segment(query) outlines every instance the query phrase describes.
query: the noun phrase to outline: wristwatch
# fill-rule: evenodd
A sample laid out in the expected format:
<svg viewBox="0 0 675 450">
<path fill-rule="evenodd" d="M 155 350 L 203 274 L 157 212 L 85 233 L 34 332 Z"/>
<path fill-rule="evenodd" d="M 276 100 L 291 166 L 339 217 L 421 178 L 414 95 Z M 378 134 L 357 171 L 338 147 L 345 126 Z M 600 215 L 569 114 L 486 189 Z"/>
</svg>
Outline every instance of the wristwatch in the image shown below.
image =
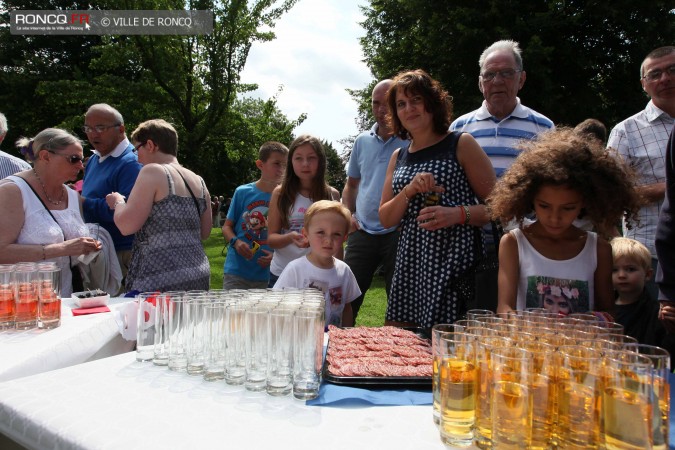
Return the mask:
<svg viewBox="0 0 675 450">
<path fill-rule="evenodd" d="M 235 245 L 238 239 L 236 236 L 234 237 L 229 241 L 229 245 L 233 248 L 235 248 Z"/>
</svg>

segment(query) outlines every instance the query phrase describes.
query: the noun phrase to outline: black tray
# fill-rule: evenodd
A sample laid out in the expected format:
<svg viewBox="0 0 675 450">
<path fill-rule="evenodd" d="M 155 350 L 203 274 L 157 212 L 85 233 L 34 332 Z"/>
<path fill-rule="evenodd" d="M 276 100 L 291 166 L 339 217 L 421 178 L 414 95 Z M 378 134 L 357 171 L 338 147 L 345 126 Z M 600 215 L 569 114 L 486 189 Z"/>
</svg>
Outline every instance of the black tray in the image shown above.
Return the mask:
<svg viewBox="0 0 675 450">
<path fill-rule="evenodd" d="M 378 389 L 376 388 L 390 389 L 398 387 L 408 389 L 412 388 L 417 389 L 432 389 L 432 376 L 422 376 L 418 377 L 410 376 L 391 377 L 381 376 L 337 376 L 330 373 L 329 369 L 330 365 L 326 358 L 324 360 L 322 370 L 322 379 L 333 384 Z M 421 328 L 409 328 L 403 327 L 404 330 L 412 331 L 419 336 L 425 339 L 429 339 L 429 333 L 427 329 Z M 331 342 L 329 339 L 326 353 L 327 355 L 330 349 Z"/>
</svg>

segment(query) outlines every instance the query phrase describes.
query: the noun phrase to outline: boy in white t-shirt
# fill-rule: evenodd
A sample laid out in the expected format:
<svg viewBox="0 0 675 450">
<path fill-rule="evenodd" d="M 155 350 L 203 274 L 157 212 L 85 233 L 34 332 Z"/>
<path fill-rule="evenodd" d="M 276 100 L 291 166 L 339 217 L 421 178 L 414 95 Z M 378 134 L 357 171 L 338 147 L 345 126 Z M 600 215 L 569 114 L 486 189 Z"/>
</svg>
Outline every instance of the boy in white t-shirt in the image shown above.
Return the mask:
<svg viewBox="0 0 675 450">
<path fill-rule="evenodd" d="M 351 212 L 338 201 L 321 200 L 312 204 L 305 214 L 302 234 L 308 239 L 310 250 L 308 254 L 289 263 L 281 274 L 274 287 L 275 289 L 292 288 L 315 288 L 321 290 L 325 297 L 326 309 L 326 327 L 330 325 L 352 327 L 354 323 L 350 302 L 359 297 L 361 293 L 355 278 L 348 265 L 335 257 L 341 249 L 347 237 L 351 221 Z"/>
</svg>

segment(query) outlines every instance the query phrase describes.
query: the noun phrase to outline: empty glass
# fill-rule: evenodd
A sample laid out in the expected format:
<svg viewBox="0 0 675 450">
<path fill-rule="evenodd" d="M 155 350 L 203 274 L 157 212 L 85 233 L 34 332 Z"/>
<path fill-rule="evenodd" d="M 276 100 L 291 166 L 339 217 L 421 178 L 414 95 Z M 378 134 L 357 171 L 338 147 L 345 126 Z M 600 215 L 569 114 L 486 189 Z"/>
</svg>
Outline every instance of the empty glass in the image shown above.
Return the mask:
<svg viewBox="0 0 675 450">
<path fill-rule="evenodd" d="M 186 339 L 187 373 L 193 375 L 202 375 L 204 371 L 206 343 L 206 330 L 204 316 L 205 316 L 206 306 L 209 302 L 208 298 L 200 293 L 196 293 L 188 292 L 186 295 L 188 299 L 187 304 L 187 330 Z"/>
<path fill-rule="evenodd" d="M 290 394 L 292 390 L 292 377 L 293 363 L 292 359 L 293 341 L 293 317 L 296 309 L 298 308 L 291 305 L 281 305 L 269 311 L 269 328 L 267 378 L 266 390 L 268 394 L 275 396 L 280 396 Z"/>
<path fill-rule="evenodd" d="M 225 331 L 225 321 L 226 303 L 219 300 L 208 303 L 205 307 L 206 334 L 205 338 L 206 342 L 206 355 L 204 373 L 204 379 L 207 381 L 215 381 L 225 379 L 225 352 L 226 348 Z"/>
<path fill-rule="evenodd" d="M 245 389 L 252 391 L 262 391 L 266 389 L 268 354 L 269 318 L 269 309 L 267 305 L 257 304 L 246 309 L 245 316 L 245 334 L 246 364 L 246 370 Z"/>
<path fill-rule="evenodd" d="M 244 303 L 239 302 L 237 303 L 228 303 L 226 307 L 225 328 L 226 350 L 225 358 L 226 370 L 226 383 L 232 385 L 240 385 L 244 383 L 246 375 L 246 357 L 245 334 L 244 329 L 246 306 Z"/>
<path fill-rule="evenodd" d="M 157 298 L 162 295 L 155 292 L 140 293 L 136 295 L 137 308 L 137 330 L 136 361 L 152 361 L 154 357 L 154 347 L 156 330 L 155 326 L 156 324 Z"/>
<path fill-rule="evenodd" d="M 296 311 L 293 322 L 293 341 L 294 345 L 293 354 L 293 394 L 295 398 L 306 400 L 318 397 L 321 377 L 320 373 L 322 364 L 323 346 L 323 331 L 324 327 L 323 308 L 319 307 L 307 307 L 303 306 Z"/>
<path fill-rule="evenodd" d="M 167 306 L 168 326 L 167 335 L 169 354 L 168 369 L 175 371 L 185 371 L 187 367 L 186 341 L 187 335 L 187 300 L 182 292 L 172 292 L 167 294 Z"/>
</svg>

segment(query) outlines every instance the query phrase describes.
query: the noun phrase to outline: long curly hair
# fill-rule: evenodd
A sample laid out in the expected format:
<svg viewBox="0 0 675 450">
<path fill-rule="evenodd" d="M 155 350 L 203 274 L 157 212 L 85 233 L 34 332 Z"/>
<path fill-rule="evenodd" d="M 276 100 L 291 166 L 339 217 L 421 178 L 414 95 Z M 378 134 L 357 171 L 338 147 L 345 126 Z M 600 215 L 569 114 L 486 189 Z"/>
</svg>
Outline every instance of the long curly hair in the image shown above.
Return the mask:
<svg viewBox="0 0 675 450">
<path fill-rule="evenodd" d="M 600 144 L 577 133 L 572 128 L 559 128 L 539 135 L 535 140 L 521 142 L 518 146 L 522 151 L 510 167 L 498 181 L 494 189 L 486 201 L 493 219 L 499 219 L 505 222 L 515 219 L 522 225 L 523 218 L 534 211 L 534 199 L 543 185 L 566 186 L 579 192 L 585 204 L 581 214 L 588 217 L 601 235 L 609 235 L 622 217 L 637 222 L 637 213 L 644 201 L 635 188 L 636 176 L 632 169 L 628 166 L 611 150 L 607 150 Z"/>
</svg>

